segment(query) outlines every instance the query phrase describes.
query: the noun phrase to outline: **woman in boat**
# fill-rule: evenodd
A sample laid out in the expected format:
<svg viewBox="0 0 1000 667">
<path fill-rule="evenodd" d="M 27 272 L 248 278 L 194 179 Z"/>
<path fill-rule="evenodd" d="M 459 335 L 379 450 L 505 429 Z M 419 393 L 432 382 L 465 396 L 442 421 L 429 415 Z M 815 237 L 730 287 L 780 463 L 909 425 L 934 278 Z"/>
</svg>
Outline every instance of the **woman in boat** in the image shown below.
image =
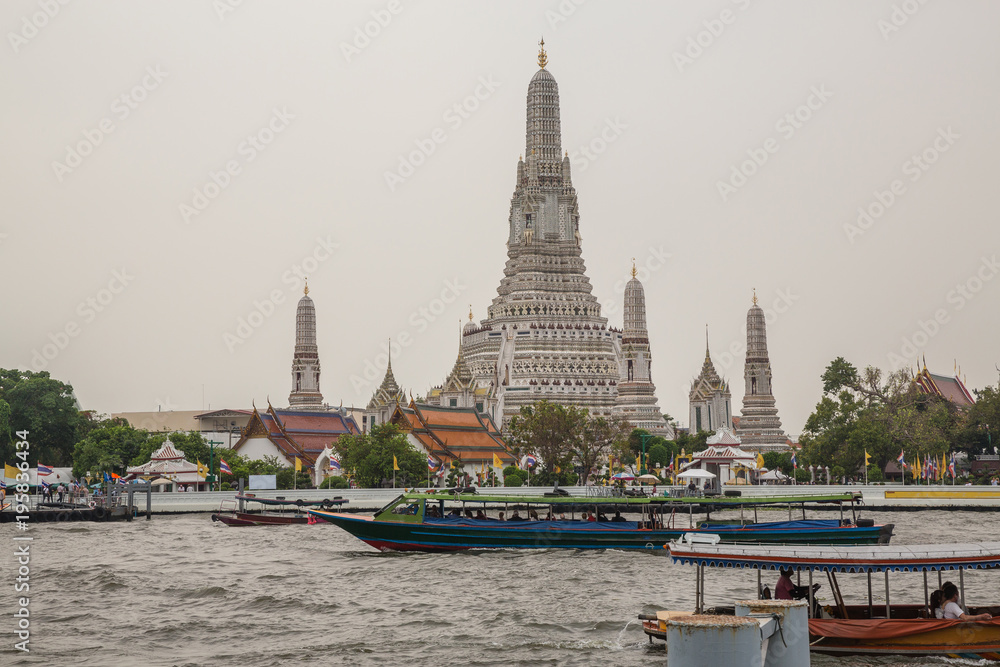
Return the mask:
<svg viewBox="0 0 1000 667">
<path fill-rule="evenodd" d="M 931 617 L 938 619 L 943 619 L 944 615 L 943 606 L 943 591 L 939 589 L 932 592 L 929 599 Z"/>
<path fill-rule="evenodd" d="M 951 620 L 976 621 L 981 620 L 990 620 L 992 617 L 990 613 L 986 613 L 975 615 L 965 614 L 961 607 L 958 603 L 959 591 L 958 587 L 952 582 L 945 582 L 941 589 L 942 593 L 944 618 Z"/>
</svg>

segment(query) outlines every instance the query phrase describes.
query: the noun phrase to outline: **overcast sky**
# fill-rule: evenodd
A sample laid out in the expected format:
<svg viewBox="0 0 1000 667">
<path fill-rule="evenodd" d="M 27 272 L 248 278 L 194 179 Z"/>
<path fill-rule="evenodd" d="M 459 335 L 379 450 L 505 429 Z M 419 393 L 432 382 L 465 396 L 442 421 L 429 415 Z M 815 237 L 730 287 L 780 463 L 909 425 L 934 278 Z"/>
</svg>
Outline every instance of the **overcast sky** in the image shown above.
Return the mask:
<svg viewBox="0 0 1000 667">
<path fill-rule="evenodd" d="M 536 69 L 537 40 L 544 34 L 551 71 L 560 85 L 563 147 L 572 155 L 587 272 L 611 325 L 621 327 L 621 298 L 633 256 L 643 279 L 660 409 L 687 424 L 689 383 L 702 367 L 706 323 L 717 370 L 732 381 L 734 413 L 741 407 L 745 320 L 754 287 L 768 313 L 768 340 L 778 412 L 788 433 L 798 434 L 821 393 L 820 373 L 834 357 L 887 368 L 925 354 L 929 370 L 951 374 L 956 358 L 971 388 L 996 383 L 1000 232 L 997 223 L 997 158 L 1000 139 L 1000 4 L 988 2 L 584 2 L 270 2 L 265 0 L 71 3 L 13 0 L 0 5 L 2 81 L 0 267 L 4 287 L 0 367 L 43 369 L 72 384 L 83 407 L 103 412 L 215 408 L 287 404 L 300 274 L 307 274 L 317 310 L 323 396 L 332 404 L 365 405 L 382 377 L 387 337 L 404 342 L 392 360 L 396 379 L 415 395 L 444 380 L 456 357 L 459 319 L 483 316 L 503 274 L 510 198 L 524 141 L 526 87 Z"/>
</svg>

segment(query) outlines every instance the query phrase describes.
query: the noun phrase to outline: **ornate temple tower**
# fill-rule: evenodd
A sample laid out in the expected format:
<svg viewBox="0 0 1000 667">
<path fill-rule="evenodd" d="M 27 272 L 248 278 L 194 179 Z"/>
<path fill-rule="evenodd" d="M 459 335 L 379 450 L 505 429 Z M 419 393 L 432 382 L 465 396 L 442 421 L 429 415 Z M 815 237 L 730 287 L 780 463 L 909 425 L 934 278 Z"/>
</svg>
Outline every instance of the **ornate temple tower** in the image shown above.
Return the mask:
<svg viewBox="0 0 1000 667">
<path fill-rule="evenodd" d="M 732 430 L 731 392 L 727 382 L 718 375 L 710 356 L 707 326 L 706 328 L 706 355 L 700 375 L 692 381 L 692 388 L 689 394 L 690 418 L 690 430 L 692 434 L 702 431 L 714 432 L 721 428 Z"/>
<path fill-rule="evenodd" d="M 292 366 L 292 390 L 289 397 L 289 408 L 297 410 L 324 410 L 323 397 L 320 391 L 320 365 L 316 335 L 316 313 L 314 303 L 308 295 L 309 289 L 306 282 L 303 296 L 298 303 L 296 318 L 296 342 Z"/>
<path fill-rule="evenodd" d="M 661 435 L 669 440 L 674 438 L 673 430 L 663 417 L 658 406 L 651 374 L 651 354 L 647 330 L 644 291 L 641 283 L 636 277 L 636 269 L 633 263 L 632 278 L 626 285 L 624 295 L 624 327 L 620 343 L 620 376 L 614 413 L 627 419 L 633 426 L 645 429 L 656 435 Z"/>
<path fill-rule="evenodd" d="M 753 303 L 747 314 L 747 346 L 745 364 L 745 392 L 742 412 L 737 428 L 737 433 L 744 449 L 755 450 L 788 450 L 787 437 L 781 428 L 772 388 L 772 374 L 768 355 L 764 312 L 757 304 L 756 294 L 754 292 Z"/>
<path fill-rule="evenodd" d="M 615 347 L 616 333 L 609 331 L 587 276 L 582 256 L 577 196 L 571 181 L 570 158 L 562 152 L 558 84 L 546 67 L 548 61 L 542 41 L 538 59 L 539 70 L 533 76 L 526 91 L 526 159 L 519 160 L 509 214 L 508 258 L 498 290 L 481 325 L 463 330 L 463 356 L 478 385 L 491 388 L 498 401 L 491 417 L 504 424 L 524 406 L 543 399 L 590 409 L 593 415 L 610 415 L 615 404 L 620 367 Z"/>
<path fill-rule="evenodd" d="M 391 366 L 391 340 L 388 346 L 387 371 L 380 386 L 374 393 L 363 413 L 362 426 L 364 432 L 368 434 L 373 426 L 385 423 L 389 421 L 397 405 L 401 404 L 405 406 L 408 402 L 405 393 L 399 386 L 394 377 Z"/>
</svg>

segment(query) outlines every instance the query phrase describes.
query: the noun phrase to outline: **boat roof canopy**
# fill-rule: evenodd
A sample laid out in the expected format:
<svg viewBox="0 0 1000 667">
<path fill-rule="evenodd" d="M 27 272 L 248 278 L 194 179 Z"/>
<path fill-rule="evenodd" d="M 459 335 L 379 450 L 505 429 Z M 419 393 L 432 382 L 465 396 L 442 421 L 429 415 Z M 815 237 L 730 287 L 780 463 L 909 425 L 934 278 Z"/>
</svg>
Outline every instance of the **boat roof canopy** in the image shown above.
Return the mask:
<svg viewBox="0 0 1000 667">
<path fill-rule="evenodd" d="M 853 573 L 896 571 L 909 572 L 999 568 L 1000 564 L 1000 542 L 924 545 L 833 546 L 749 545 L 724 545 L 690 544 L 674 541 L 669 546 L 671 558 L 675 563 L 724 568 L 774 570 L 784 568 L 795 570 Z"/>
<path fill-rule="evenodd" d="M 593 505 L 652 504 L 661 505 L 704 505 L 721 508 L 728 507 L 775 505 L 811 503 L 852 503 L 861 501 L 861 494 L 857 492 L 818 494 L 811 493 L 799 494 L 699 497 L 631 496 L 545 496 L 540 488 L 538 495 L 507 494 L 501 491 L 481 488 L 479 493 L 457 493 L 445 491 L 423 492 L 405 492 L 402 497 L 409 502 L 422 499 L 470 502 Z"/>
</svg>

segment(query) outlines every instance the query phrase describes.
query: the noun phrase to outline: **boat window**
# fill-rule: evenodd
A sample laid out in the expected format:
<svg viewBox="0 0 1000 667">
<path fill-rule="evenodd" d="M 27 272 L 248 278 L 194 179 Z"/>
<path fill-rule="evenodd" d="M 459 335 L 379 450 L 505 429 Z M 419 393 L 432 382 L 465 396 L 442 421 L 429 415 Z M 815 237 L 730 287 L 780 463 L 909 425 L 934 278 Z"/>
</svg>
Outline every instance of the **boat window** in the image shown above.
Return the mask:
<svg viewBox="0 0 1000 667">
<path fill-rule="evenodd" d="M 413 502 L 415 503 L 404 504 L 400 504 L 392 509 L 392 514 L 403 515 L 416 515 L 419 510 L 419 503 Z"/>
</svg>

